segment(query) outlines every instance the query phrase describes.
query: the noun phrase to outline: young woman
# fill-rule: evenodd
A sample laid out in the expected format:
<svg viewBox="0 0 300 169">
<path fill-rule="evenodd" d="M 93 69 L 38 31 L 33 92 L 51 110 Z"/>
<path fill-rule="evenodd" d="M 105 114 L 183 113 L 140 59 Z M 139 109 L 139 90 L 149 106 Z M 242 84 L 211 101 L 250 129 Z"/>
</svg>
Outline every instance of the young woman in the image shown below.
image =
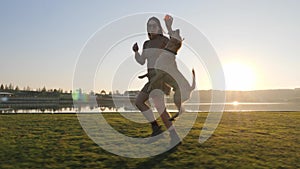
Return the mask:
<svg viewBox="0 0 300 169">
<path fill-rule="evenodd" d="M 171 121 L 169 121 L 170 117 L 169 113 L 166 111 L 164 99 L 164 93 L 169 95 L 170 89 L 163 83 L 156 85 L 158 88 L 154 88 L 150 91 L 148 90 L 149 86 L 149 80 L 155 76 L 155 71 L 154 67 L 157 59 L 162 51 L 165 47 L 169 40 L 168 38 L 163 35 L 162 27 L 159 20 L 155 17 L 151 17 L 147 23 L 147 28 L 148 36 L 149 40 L 145 41 L 143 45 L 143 50 L 141 54 L 138 52 L 139 48 L 136 42 L 132 48 L 135 53 L 135 58 L 138 63 L 144 65 L 147 60 L 147 74 L 140 77 L 148 77 L 148 82 L 144 86 L 139 94 L 136 99 L 136 105 L 138 109 L 142 112 L 145 117 L 151 124 L 152 128 L 152 132 L 151 136 L 155 136 L 162 133 L 161 127 L 155 119 L 154 114 L 150 108 L 145 102 L 149 100 L 150 94 L 153 90 L 158 89 L 164 92 L 163 93 L 155 92 L 151 97 L 157 110 L 160 114 L 163 122 L 165 126 L 169 129 L 171 138 L 171 145 L 174 145 L 174 143 L 179 143 L 180 139 Z"/>
</svg>

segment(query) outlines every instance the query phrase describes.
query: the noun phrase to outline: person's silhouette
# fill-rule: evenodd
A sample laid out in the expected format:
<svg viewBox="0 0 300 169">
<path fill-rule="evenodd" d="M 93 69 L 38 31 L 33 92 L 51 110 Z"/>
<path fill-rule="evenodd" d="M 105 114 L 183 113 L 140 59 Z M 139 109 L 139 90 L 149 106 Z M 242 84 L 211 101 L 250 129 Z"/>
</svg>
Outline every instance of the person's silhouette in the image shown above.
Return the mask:
<svg viewBox="0 0 300 169">
<path fill-rule="evenodd" d="M 165 47 L 169 40 L 168 38 L 163 35 L 163 30 L 159 20 L 155 17 L 151 17 L 147 23 L 147 28 L 148 36 L 149 40 L 145 41 L 143 45 L 143 50 L 141 54 L 138 52 L 139 48 L 136 42 L 132 48 L 135 53 L 135 59 L 139 64 L 144 65 L 147 60 L 147 74 L 143 76 L 140 76 L 140 78 L 147 77 L 149 81 L 145 84 L 141 91 L 138 95 L 135 103 L 138 109 L 142 112 L 145 117 L 151 124 L 152 128 L 152 132 L 151 136 L 155 136 L 163 132 L 162 131 L 161 127 L 156 120 L 154 114 L 150 108 L 145 102 L 151 97 L 157 110 L 160 114 L 163 122 L 168 130 L 169 128 L 171 138 L 171 142 L 178 142 L 180 139 L 171 121 L 169 121 L 170 117 L 169 113 L 166 110 L 164 99 L 164 94 L 170 94 L 170 87 L 169 87 L 163 83 L 156 85 L 156 87 L 149 90 L 149 82 L 151 78 L 155 76 L 156 71 L 155 70 L 155 64 L 161 52 Z M 153 92 L 156 88 L 164 92 Z M 151 95 L 151 92 L 156 93 Z"/>
</svg>

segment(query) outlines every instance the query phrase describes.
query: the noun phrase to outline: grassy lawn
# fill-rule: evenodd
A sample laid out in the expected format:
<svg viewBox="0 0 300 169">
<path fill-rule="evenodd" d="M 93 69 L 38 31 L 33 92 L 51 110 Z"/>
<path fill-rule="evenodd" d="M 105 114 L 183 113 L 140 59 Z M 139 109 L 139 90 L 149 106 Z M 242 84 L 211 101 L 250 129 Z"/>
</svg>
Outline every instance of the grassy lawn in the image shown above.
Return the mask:
<svg viewBox="0 0 300 169">
<path fill-rule="evenodd" d="M 151 158 L 132 159 L 118 156 L 110 153 L 102 149 L 89 138 L 81 127 L 77 118 L 76 114 L 4 114 L 0 115 L 0 168 L 300 168 L 300 112 L 236 112 L 232 113 L 228 112 L 223 114 L 222 120 L 211 138 L 203 144 L 198 143 L 199 134 L 206 117 L 208 113 L 199 113 L 196 123 L 181 145 L 174 150 Z M 110 123 L 110 124 L 121 132 L 130 136 L 146 136 L 151 133 L 150 126 L 145 124 L 141 126 L 121 117 L 118 113 L 104 115 Z M 136 130 L 138 125 L 140 130 Z"/>
</svg>

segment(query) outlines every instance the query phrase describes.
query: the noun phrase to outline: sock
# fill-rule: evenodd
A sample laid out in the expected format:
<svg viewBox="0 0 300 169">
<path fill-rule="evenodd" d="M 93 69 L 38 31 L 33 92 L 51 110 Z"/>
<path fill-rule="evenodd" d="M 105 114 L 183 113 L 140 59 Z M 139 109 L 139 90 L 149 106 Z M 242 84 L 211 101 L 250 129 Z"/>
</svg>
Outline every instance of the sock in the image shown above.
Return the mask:
<svg viewBox="0 0 300 169">
<path fill-rule="evenodd" d="M 156 120 L 155 120 L 151 122 L 152 129 L 156 128 L 157 126 L 158 128 L 158 124 Z"/>
</svg>

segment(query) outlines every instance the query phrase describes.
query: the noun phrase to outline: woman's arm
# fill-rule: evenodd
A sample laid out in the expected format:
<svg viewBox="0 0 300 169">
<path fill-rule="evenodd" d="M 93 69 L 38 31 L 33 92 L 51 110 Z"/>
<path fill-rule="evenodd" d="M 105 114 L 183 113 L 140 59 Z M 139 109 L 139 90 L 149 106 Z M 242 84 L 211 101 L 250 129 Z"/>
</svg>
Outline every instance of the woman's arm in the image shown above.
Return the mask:
<svg viewBox="0 0 300 169">
<path fill-rule="evenodd" d="M 142 55 L 144 54 L 140 55 L 140 53 L 138 52 L 139 51 L 135 52 L 135 59 L 139 64 L 144 65 L 145 63 L 146 58 Z"/>
<path fill-rule="evenodd" d="M 144 65 L 146 60 L 146 58 L 143 50 L 142 52 L 141 56 L 140 53 L 138 51 L 139 49 L 137 43 L 135 43 L 133 47 L 133 51 L 135 52 L 135 59 L 139 64 Z M 143 49 L 145 48 L 146 41 L 143 46 Z"/>
</svg>

